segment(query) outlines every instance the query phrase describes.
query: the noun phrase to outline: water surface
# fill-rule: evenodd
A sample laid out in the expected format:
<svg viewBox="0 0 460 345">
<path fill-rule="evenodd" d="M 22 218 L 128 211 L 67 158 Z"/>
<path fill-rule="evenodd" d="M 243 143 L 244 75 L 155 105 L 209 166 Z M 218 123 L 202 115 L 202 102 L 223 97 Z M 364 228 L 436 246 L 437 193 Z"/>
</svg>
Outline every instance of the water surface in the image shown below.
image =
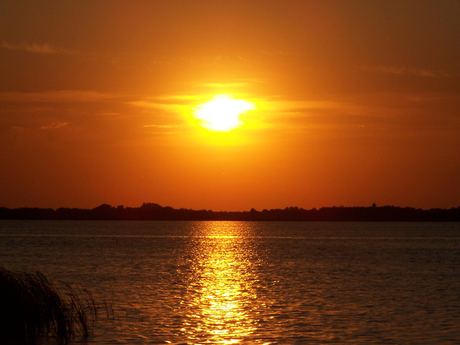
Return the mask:
<svg viewBox="0 0 460 345">
<path fill-rule="evenodd" d="M 44 271 L 54 281 L 62 280 L 86 286 L 109 303 L 109 313 L 101 313 L 89 343 L 100 344 L 407 344 L 458 344 L 460 340 L 460 223 L 369 223 L 257 222 L 169 222 L 51 221 L 0 221 L 0 265 L 6 268 Z"/>
</svg>

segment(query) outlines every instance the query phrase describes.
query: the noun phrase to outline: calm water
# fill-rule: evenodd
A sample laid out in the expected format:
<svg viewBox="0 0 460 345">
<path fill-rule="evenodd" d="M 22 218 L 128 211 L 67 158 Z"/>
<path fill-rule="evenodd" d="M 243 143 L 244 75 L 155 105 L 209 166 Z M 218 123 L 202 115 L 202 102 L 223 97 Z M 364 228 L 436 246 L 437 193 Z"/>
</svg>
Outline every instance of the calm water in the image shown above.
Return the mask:
<svg viewBox="0 0 460 345">
<path fill-rule="evenodd" d="M 228 222 L 146 222 L 0 221 L 0 265 L 10 269 L 42 270 L 53 280 L 61 280 L 86 286 L 110 305 L 109 317 L 102 315 L 96 323 L 90 344 L 391 344 L 460 344 L 460 223 L 354 223 Z"/>
</svg>

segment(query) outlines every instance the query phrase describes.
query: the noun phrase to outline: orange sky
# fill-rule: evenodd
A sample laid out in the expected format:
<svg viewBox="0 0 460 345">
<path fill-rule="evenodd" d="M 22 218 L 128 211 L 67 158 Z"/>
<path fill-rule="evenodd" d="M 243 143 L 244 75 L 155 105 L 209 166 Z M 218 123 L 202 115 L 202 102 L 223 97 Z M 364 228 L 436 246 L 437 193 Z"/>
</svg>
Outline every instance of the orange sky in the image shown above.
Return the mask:
<svg viewBox="0 0 460 345">
<path fill-rule="evenodd" d="M 4 1 L 0 5 L 0 207 L 71 207 L 92 208 L 104 203 L 137 207 L 146 201 L 179 208 L 230 210 L 300 207 L 392 205 L 424 208 L 460 206 L 460 1 L 272 1 L 173 1 Z M 228 133 L 210 132 L 193 122 L 191 109 L 219 94 L 226 94 L 256 103 L 258 108 L 240 116 L 244 125 Z"/>
</svg>

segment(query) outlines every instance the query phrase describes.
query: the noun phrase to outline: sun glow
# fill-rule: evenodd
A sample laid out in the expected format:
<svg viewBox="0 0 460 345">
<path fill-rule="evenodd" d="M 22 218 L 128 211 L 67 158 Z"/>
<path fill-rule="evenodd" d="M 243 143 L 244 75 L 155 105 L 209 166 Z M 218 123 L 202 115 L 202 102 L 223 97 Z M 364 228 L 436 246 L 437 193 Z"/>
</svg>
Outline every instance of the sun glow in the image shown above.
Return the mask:
<svg viewBox="0 0 460 345">
<path fill-rule="evenodd" d="M 228 95 L 219 95 L 214 97 L 209 101 L 199 105 L 195 109 L 193 113 L 194 117 L 199 121 L 199 125 L 211 131 L 220 132 L 228 132 L 242 125 L 243 123 L 239 118 L 240 115 L 249 111 L 255 109 L 255 105 L 251 102 L 243 100 L 235 99 Z"/>
</svg>

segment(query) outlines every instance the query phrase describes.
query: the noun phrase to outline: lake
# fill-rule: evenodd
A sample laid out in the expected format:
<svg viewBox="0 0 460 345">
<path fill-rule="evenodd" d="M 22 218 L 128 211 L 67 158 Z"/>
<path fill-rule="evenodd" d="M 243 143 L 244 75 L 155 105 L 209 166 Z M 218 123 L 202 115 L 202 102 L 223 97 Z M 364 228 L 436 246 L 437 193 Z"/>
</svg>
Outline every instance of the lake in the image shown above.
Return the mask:
<svg viewBox="0 0 460 345">
<path fill-rule="evenodd" d="M 51 221 L 4 221 L 0 222 L 0 266 L 13 270 L 42 271 L 53 281 L 63 281 L 89 288 L 97 300 L 104 300 L 108 305 L 96 322 L 88 344 L 460 344 L 460 223 L 427 223 L 283 222 L 227 222 Z"/>
</svg>

